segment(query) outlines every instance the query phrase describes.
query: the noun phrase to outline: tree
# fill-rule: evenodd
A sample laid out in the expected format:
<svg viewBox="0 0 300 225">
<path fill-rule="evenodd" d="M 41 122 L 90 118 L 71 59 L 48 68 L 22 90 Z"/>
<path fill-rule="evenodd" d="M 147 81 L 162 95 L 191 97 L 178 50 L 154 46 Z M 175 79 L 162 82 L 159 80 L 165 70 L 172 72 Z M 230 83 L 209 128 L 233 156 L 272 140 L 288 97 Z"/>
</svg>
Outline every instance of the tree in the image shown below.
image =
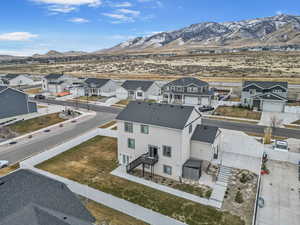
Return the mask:
<svg viewBox="0 0 300 225">
<path fill-rule="evenodd" d="M 278 127 L 282 124 L 283 120 L 278 118 L 276 115 L 272 115 L 274 116 L 271 116 L 270 121 L 270 126 L 274 128 L 277 127 Z"/>
</svg>

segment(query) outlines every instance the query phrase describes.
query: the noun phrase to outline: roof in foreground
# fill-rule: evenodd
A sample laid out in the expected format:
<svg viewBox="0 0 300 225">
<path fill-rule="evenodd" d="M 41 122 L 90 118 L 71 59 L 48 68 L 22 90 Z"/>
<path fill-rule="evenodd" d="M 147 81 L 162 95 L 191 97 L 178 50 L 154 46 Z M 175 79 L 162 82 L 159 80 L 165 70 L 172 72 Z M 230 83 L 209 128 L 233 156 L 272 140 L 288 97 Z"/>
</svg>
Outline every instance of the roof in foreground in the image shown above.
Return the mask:
<svg viewBox="0 0 300 225">
<path fill-rule="evenodd" d="M 188 121 L 189 118 L 195 107 L 189 106 L 185 106 L 165 104 L 153 103 L 149 103 L 137 101 L 131 101 L 127 106 L 117 117 L 118 121 L 119 120 L 134 122 L 145 124 L 171 128 L 176 129 L 183 129 Z"/>
<path fill-rule="evenodd" d="M 15 78 L 21 75 L 19 74 L 6 74 L 6 75 L 2 77 L 5 79 L 10 80 Z"/>
<path fill-rule="evenodd" d="M 124 89 L 129 90 L 135 90 L 140 89 L 144 91 L 147 91 L 154 83 L 154 81 L 138 80 L 127 80 L 121 85 Z"/>
<path fill-rule="evenodd" d="M 0 84 L 0 92 L 1 92 L 7 89 L 9 87 L 7 86 L 1 86 Z"/>
<path fill-rule="evenodd" d="M 185 78 L 181 78 L 170 82 L 165 85 L 183 86 L 189 86 L 190 84 L 194 84 L 198 86 L 205 86 L 210 85 L 206 82 L 201 80 L 194 77 L 183 77 Z"/>
<path fill-rule="evenodd" d="M 202 125 L 197 125 L 196 129 L 195 129 L 193 134 L 192 136 L 192 140 L 197 141 L 213 144 L 217 135 L 219 129 L 218 127 Z"/>
<path fill-rule="evenodd" d="M 95 220 L 82 204 L 78 198 L 69 190 L 65 184 L 28 170 L 19 170 L 1 178 L 0 179 L 0 190 L 1 202 L 6 204 L 0 204 L 0 225 L 23 225 L 25 224 L 36 225 L 91 225 Z"/>
<path fill-rule="evenodd" d="M 243 83 L 243 87 L 245 87 L 249 85 L 254 84 L 260 87 L 265 88 L 265 89 L 270 88 L 277 85 L 281 86 L 287 89 L 288 87 L 288 82 L 283 82 L 267 81 L 244 81 Z"/>
</svg>

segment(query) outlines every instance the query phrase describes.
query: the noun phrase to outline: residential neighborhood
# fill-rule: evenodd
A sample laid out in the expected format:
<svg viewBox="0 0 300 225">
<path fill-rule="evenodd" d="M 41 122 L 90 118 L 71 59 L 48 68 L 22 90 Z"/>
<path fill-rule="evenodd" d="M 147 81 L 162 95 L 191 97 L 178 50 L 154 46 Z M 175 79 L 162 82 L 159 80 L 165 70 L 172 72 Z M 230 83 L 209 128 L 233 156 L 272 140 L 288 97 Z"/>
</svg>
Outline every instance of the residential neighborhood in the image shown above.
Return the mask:
<svg viewBox="0 0 300 225">
<path fill-rule="evenodd" d="M 0 44 L 0 225 L 300 225 L 300 3 L 295 0 L 235 1 L 157 0 L 3 0 L 1 5 Z"/>
</svg>

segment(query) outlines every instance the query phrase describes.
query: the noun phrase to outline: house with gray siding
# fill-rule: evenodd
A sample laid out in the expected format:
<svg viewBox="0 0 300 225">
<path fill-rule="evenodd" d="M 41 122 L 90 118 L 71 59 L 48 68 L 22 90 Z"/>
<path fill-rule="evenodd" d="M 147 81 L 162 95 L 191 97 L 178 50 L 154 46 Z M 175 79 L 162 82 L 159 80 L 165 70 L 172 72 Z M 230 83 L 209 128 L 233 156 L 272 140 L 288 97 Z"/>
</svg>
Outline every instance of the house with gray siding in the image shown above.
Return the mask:
<svg viewBox="0 0 300 225">
<path fill-rule="evenodd" d="M 199 106 L 210 106 L 214 95 L 214 91 L 210 89 L 208 83 L 199 79 L 192 77 L 184 77 L 186 78 L 181 78 L 170 82 L 164 85 L 162 88 L 163 101 L 172 104 L 179 104 Z"/>
<path fill-rule="evenodd" d="M 152 99 L 156 100 L 159 98 L 160 92 L 160 88 L 156 82 L 155 81 L 139 80 L 126 80 L 121 86 L 121 87 L 117 89 L 116 94 L 117 98 L 122 99 L 143 100 L 148 99 Z"/>
<path fill-rule="evenodd" d="M 24 74 L 7 74 L 1 77 L 2 83 L 8 86 L 19 86 L 28 85 L 32 85 L 34 84 L 34 80 L 29 77 L 28 75 Z"/>
<path fill-rule="evenodd" d="M 241 101 L 241 105 L 249 107 L 260 111 L 279 112 L 284 112 L 285 106 L 288 99 L 288 82 L 280 82 L 258 81 L 244 81 L 242 86 Z"/>
<path fill-rule="evenodd" d="M 107 97 L 114 96 L 116 93 L 117 85 L 114 80 L 108 79 L 93 78 L 89 78 L 84 81 L 85 85 L 85 95 L 88 96 L 103 96 Z"/>
<path fill-rule="evenodd" d="M 70 90 L 69 89 L 69 88 L 75 80 L 77 80 L 78 79 L 73 77 L 69 75 L 63 74 L 50 74 L 43 77 L 42 82 L 42 87 L 43 91 L 55 94 L 58 93 L 62 92 Z"/>
<path fill-rule="evenodd" d="M 18 90 L 5 86 L 0 86 L 0 120 L 5 119 L 7 119 L 18 116 L 37 112 L 37 106 L 35 102 L 31 102 L 28 98 L 27 94 Z"/>
<path fill-rule="evenodd" d="M 0 195 L 1 199 L 0 210 L 0 224 L 3 225 L 92 225 L 95 223 L 95 219 L 85 207 L 80 200 L 65 184 L 58 181 L 39 174 L 29 170 L 21 169 L 0 178 Z"/>
<path fill-rule="evenodd" d="M 220 154 L 219 144 L 221 131 L 217 128 L 201 125 L 201 116 L 193 106 L 186 106 L 167 104 L 149 103 L 138 101 L 131 101 L 123 111 L 117 116 L 118 148 L 118 160 L 120 164 L 124 166 L 129 173 L 136 169 L 140 169 L 147 172 L 176 180 L 181 180 L 181 178 L 189 180 L 199 180 L 201 175 L 202 166 L 202 161 L 206 160 L 212 163 L 216 163 Z"/>
</svg>

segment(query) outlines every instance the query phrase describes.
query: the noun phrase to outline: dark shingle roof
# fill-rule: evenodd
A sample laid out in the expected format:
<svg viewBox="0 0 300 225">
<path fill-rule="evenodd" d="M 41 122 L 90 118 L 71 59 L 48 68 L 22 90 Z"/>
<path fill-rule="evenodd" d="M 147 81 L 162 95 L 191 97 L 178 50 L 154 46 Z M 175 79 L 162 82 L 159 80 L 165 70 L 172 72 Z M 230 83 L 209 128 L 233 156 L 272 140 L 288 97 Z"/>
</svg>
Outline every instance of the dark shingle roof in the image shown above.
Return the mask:
<svg viewBox="0 0 300 225">
<path fill-rule="evenodd" d="M 83 224 L 85 225 L 92 224 L 95 220 L 85 208 L 80 201 L 68 188 L 65 184 L 28 170 L 19 170 L 1 178 L 0 181 L 3 182 L 0 186 L 0 196 L 1 202 L 6 204 L 0 204 L 0 224 L 19 225 L 23 224 L 38 225 L 66 225 L 70 224 L 79 225 Z M 77 222 L 79 223 L 73 221 L 80 221 L 83 223 Z"/>
<path fill-rule="evenodd" d="M 9 87 L 5 86 L 1 86 L 0 84 L 0 92 L 1 92 Z"/>
<path fill-rule="evenodd" d="M 118 120 L 120 120 L 140 123 L 158 126 L 171 128 L 178 129 L 183 129 L 185 126 L 190 116 L 194 109 L 194 107 L 190 106 L 184 106 L 165 104 L 151 103 L 132 101 L 127 106 L 117 117 Z"/>
<path fill-rule="evenodd" d="M 206 86 L 210 85 L 206 82 L 196 78 L 192 77 L 184 77 L 186 78 L 181 78 L 170 82 L 165 85 L 166 86 L 170 86 L 168 85 L 175 86 L 187 86 L 191 84 L 194 84 L 198 86 Z"/>
<path fill-rule="evenodd" d="M 111 80 L 109 79 L 105 79 L 93 78 L 89 78 L 85 80 L 85 82 L 88 86 L 92 86 L 98 88 L 102 87 L 103 86 L 109 81 Z"/>
<path fill-rule="evenodd" d="M 6 74 L 6 75 L 2 77 L 5 79 L 10 80 L 15 78 L 19 76 L 21 74 Z"/>
<path fill-rule="evenodd" d="M 57 79 L 63 76 L 63 74 L 50 74 L 46 76 L 45 75 L 45 79 L 49 80 L 50 79 Z"/>
<path fill-rule="evenodd" d="M 197 126 L 192 136 L 192 140 L 208 143 L 213 144 L 214 142 L 219 129 L 218 127 L 210 126 L 201 125 L 197 125 Z"/>
<path fill-rule="evenodd" d="M 135 90 L 140 89 L 145 92 L 146 91 L 154 84 L 154 81 L 150 81 L 136 80 L 128 80 L 126 81 L 121 85 L 124 89 L 129 90 Z"/>
<path fill-rule="evenodd" d="M 243 84 L 243 88 L 249 85 L 254 84 L 264 89 L 267 89 L 277 85 L 282 86 L 282 87 L 287 89 L 288 87 L 288 82 L 280 82 L 264 81 L 244 81 Z"/>
</svg>

